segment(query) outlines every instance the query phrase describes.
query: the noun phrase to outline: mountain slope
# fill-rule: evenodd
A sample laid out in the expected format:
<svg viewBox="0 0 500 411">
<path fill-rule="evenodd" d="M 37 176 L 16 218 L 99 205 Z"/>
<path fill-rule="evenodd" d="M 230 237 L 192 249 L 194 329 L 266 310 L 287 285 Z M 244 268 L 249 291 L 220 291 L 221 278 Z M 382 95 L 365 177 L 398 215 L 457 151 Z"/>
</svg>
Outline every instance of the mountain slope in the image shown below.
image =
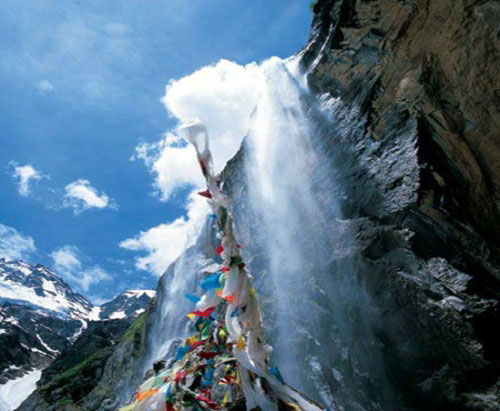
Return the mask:
<svg viewBox="0 0 500 411">
<path fill-rule="evenodd" d="M 46 411 L 63 409 L 66 404 L 76 404 L 90 392 L 101 377 L 106 361 L 113 351 L 114 346 L 120 341 L 121 336 L 130 324 L 132 319 L 122 319 L 96 322 L 91 322 L 88 327 L 77 340 L 57 357 L 43 372 L 36 391 L 23 405 L 20 409 L 42 410 Z"/>
<path fill-rule="evenodd" d="M 51 362 L 60 352 L 71 343 L 73 338 L 86 326 L 86 320 L 93 305 L 79 294 L 75 293 L 68 284 L 47 268 L 40 265 L 33 265 L 20 261 L 7 261 L 0 258 L 0 345 L 7 348 L 0 352 L 0 384 L 5 384 L 9 379 L 17 378 L 34 369 L 41 369 Z"/>
<path fill-rule="evenodd" d="M 124 395 L 129 396 L 130 387 L 135 386 L 143 375 L 134 371 L 143 366 L 146 349 L 146 330 L 151 309 L 147 309 L 133 321 L 129 318 L 91 322 L 89 326 L 77 340 L 74 345 L 65 350 L 43 373 L 37 388 L 20 406 L 19 411 L 61 411 L 69 409 L 74 410 L 116 410 L 118 400 Z"/>
<path fill-rule="evenodd" d="M 94 308 L 88 318 L 93 321 L 129 318 L 133 318 L 144 312 L 150 301 L 155 295 L 155 291 L 151 290 L 127 290 L 120 294 L 112 300 L 99 306 Z"/>
<path fill-rule="evenodd" d="M 92 304 L 82 296 L 72 290 L 70 286 L 54 273 L 42 265 L 32 265 L 19 260 L 11 261 L 0 259 L 0 302 L 6 302 L 14 304 L 25 305 L 46 313 L 50 315 L 68 319 L 81 320 L 85 320 L 89 312 L 92 308 Z"/>
<path fill-rule="evenodd" d="M 8 261 L 0 258 L 0 346 L 4 349 L 0 350 L 0 400 L 10 404 L 17 404 L 25 398 L 13 387 L 25 386 L 25 379 L 30 382 L 31 391 L 35 386 L 34 377 L 39 377 L 40 371 L 52 363 L 51 369 L 69 370 L 72 361 L 78 362 L 77 352 L 85 353 L 88 358 L 94 354 L 92 347 L 97 351 L 101 350 L 100 358 L 103 366 L 106 359 L 112 352 L 111 348 L 133 319 L 146 309 L 155 293 L 151 290 L 136 290 L 126 291 L 101 306 L 95 307 L 81 295 L 73 291 L 70 286 L 52 271 L 41 265 L 34 265 L 21 261 Z M 83 385 L 92 389 L 100 374 L 97 369 L 97 374 L 89 377 Z M 43 381 L 46 386 L 50 379 L 44 371 Z M 78 346 L 70 347 L 77 338 L 79 342 Z M 3 403 L 3 407 L 10 411 L 10 406 Z M 84 338 L 78 338 L 83 332 Z M 29 395 L 30 390 L 22 395 Z M 119 319 L 121 321 L 105 321 Z"/>
<path fill-rule="evenodd" d="M 72 345 L 63 350 L 48 367 L 44 369 L 36 390 L 23 404 L 20 409 L 25 410 L 61 410 L 71 403 L 76 410 L 76 404 L 81 404 L 84 399 L 90 402 L 95 395 L 102 395 L 102 390 L 96 390 L 97 385 L 115 388 L 116 381 L 107 379 L 104 373 L 109 373 L 108 369 L 117 367 L 107 365 L 109 357 L 115 358 L 112 362 L 136 363 L 138 356 L 134 349 L 135 345 L 135 329 L 141 329 L 145 314 L 156 292 L 152 290 L 127 290 L 108 302 L 93 308 L 89 316 L 90 321 L 87 327 Z M 134 320 L 137 320 L 131 330 L 127 330 Z M 126 373 L 126 369 L 121 369 L 122 376 Z M 121 350 L 119 354 L 115 353 L 117 349 Z M 88 395 L 94 389 L 94 395 Z M 142 319 L 136 318 L 142 314 Z M 90 409 L 88 405 L 83 409 Z"/>
</svg>

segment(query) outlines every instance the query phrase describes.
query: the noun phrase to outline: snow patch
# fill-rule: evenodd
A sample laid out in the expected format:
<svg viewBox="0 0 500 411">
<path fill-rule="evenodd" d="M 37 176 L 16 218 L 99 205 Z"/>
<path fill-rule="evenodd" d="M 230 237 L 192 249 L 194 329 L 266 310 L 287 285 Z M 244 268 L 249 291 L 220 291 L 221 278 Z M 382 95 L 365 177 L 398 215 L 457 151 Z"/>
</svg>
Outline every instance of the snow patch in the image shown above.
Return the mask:
<svg viewBox="0 0 500 411">
<path fill-rule="evenodd" d="M 36 370 L 30 372 L 23 376 L 17 379 L 8 381 L 8 382 L 0 386 L 0 411 L 11 411 L 16 409 L 36 388 L 36 384 L 39 380 L 41 376 L 41 370 Z"/>
<path fill-rule="evenodd" d="M 88 320 L 91 321 L 98 321 L 100 320 L 101 308 L 100 306 L 95 306 L 91 311 L 88 316 Z"/>
<path fill-rule="evenodd" d="M 90 309 L 90 304 L 82 297 L 74 294 L 68 286 L 55 274 L 49 270 L 41 266 L 33 266 L 22 261 L 0 261 L 0 301 L 4 300 L 16 303 L 30 306 L 36 309 L 43 309 L 52 313 L 56 313 L 63 317 L 68 317 L 78 320 L 86 317 Z M 37 290 L 40 285 L 43 290 L 42 295 L 38 295 Z"/>
<path fill-rule="evenodd" d="M 145 293 L 149 298 L 151 298 L 155 297 L 156 293 L 154 290 L 128 290 L 123 293 L 123 294 L 129 297 L 141 298 Z"/>
<path fill-rule="evenodd" d="M 55 350 L 48 346 L 37 333 L 36 336 L 37 338 L 41 344 L 46 350 L 55 354 L 59 354 L 60 352 L 57 350 Z"/>
<path fill-rule="evenodd" d="M 109 319 L 121 319 L 126 318 L 126 315 L 124 311 L 117 311 L 109 316 Z"/>
<path fill-rule="evenodd" d="M 32 274 L 32 270 L 24 264 L 18 267 L 18 271 L 27 276 Z"/>
<path fill-rule="evenodd" d="M 42 279 L 42 286 L 44 290 L 50 293 L 57 294 L 57 292 L 56 288 L 53 283 L 44 279 Z"/>
</svg>

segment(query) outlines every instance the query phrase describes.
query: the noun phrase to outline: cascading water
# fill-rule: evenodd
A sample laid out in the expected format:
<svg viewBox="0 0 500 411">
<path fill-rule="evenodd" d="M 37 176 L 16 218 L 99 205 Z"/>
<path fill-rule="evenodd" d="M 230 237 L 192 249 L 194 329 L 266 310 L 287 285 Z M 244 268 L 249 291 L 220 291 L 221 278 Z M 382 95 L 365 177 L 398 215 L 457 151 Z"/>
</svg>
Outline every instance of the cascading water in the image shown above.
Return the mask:
<svg viewBox="0 0 500 411">
<path fill-rule="evenodd" d="M 321 160 L 313 148 L 310 138 L 314 130 L 304 110 L 305 87 L 298 74 L 296 62 L 292 60 L 287 62 L 275 58 L 263 64 L 265 83 L 258 106 L 254 114 L 248 141 L 249 154 L 247 164 L 249 199 L 253 212 L 257 216 L 259 236 L 266 255 L 266 270 L 269 282 L 265 287 L 272 286 L 273 316 L 277 316 L 277 332 L 275 358 L 287 380 L 296 387 L 303 387 L 305 382 L 300 374 L 294 346 L 297 331 L 301 330 L 300 323 L 307 305 L 301 303 L 300 298 L 311 273 L 308 267 L 332 249 L 332 233 L 323 231 L 320 223 L 339 213 L 336 198 L 330 195 L 324 204 L 325 194 L 332 194 L 326 168 L 317 167 Z M 314 181 L 321 183 L 321 187 L 314 187 Z M 323 175 L 315 175 L 320 170 Z"/>
<path fill-rule="evenodd" d="M 251 117 L 248 135 L 242 148 L 243 156 L 232 161 L 224 189 L 230 200 L 229 209 L 233 216 L 236 240 L 243 244 L 242 254 L 254 278 L 263 312 L 266 335 L 273 347 L 272 364 L 278 365 L 287 383 L 327 406 L 337 409 L 384 409 L 384 405 L 392 402 L 393 394 L 383 368 L 379 343 L 375 332 L 379 319 L 377 311 L 366 293 L 362 278 L 366 270 L 352 234 L 351 221 L 343 219 L 342 211 L 345 200 L 342 177 L 349 164 L 349 151 L 341 138 L 365 132 L 363 125 L 351 122 L 348 114 L 337 100 L 319 101 L 309 91 L 297 59 L 283 60 L 272 58 L 262 64 L 259 98 Z M 211 271 L 216 241 L 207 224 L 196 245 L 188 249 L 163 277 L 150 339 L 151 345 L 148 366 L 156 359 L 171 357 L 174 340 L 188 336 L 185 314 L 190 310 L 189 302 L 183 299 L 184 292 L 195 292 L 202 272 Z M 332 150 L 331 143 L 339 145 Z"/>
<path fill-rule="evenodd" d="M 354 122 L 339 100 L 320 101 L 309 92 L 304 74 L 300 73 L 297 59 L 285 61 L 274 58 L 262 64 L 264 80 L 259 102 L 254 112 L 245 146 L 246 188 L 239 198 L 233 198 L 236 229 L 242 241 L 249 246 L 243 250 L 262 296 L 264 319 L 271 344 L 274 348 L 273 361 L 279 366 L 286 381 L 308 395 L 334 408 L 380 409 L 393 401 L 393 393 L 384 369 L 375 330 L 379 322 L 379 315 L 367 294 L 362 278 L 366 271 L 351 228 L 352 222 L 344 219 L 341 211 L 345 197 L 342 178 L 350 164 L 349 151 L 342 139 L 364 132 L 363 124 Z M 333 150 L 324 145 L 336 143 L 335 154 L 327 153 Z"/>
<path fill-rule="evenodd" d="M 149 369 L 155 360 L 171 357 L 179 341 L 189 334 L 188 323 L 186 315 L 192 308 L 192 303 L 183 297 L 187 293 L 195 293 L 198 282 L 204 272 L 217 272 L 218 266 L 209 256 L 215 242 L 212 231 L 209 225 L 205 224 L 195 244 L 190 247 L 181 255 L 177 261 L 170 266 L 160 283 L 158 295 L 158 305 L 154 315 L 149 341 L 148 357 L 145 368 Z"/>
</svg>

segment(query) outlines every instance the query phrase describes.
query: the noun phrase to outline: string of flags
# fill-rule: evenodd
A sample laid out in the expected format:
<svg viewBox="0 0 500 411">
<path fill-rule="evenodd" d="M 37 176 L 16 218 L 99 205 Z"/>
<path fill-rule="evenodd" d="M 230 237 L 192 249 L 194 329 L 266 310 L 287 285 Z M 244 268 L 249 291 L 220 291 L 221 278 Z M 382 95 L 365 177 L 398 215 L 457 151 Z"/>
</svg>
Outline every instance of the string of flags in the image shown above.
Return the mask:
<svg viewBox="0 0 500 411">
<path fill-rule="evenodd" d="M 233 221 L 228 209 L 228 201 L 222 190 L 222 183 L 213 171 L 212 160 L 205 127 L 199 122 L 181 129 L 184 135 L 195 148 L 200 166 L 207 183 L 207 190 L 197 193 L 207 199 L 212 210 L 210 218 L 214 220 L 219 230 L 221 242 L 214 250 L 223 261 L 218 273 L 208 274 L 199 284 L 199 288 L 205 293 L 201 296 L 189 293 L 184 297 L 194 304 L 193 310 L 185 315 L 190 319 L 193 334 L 177 347 L 171 366 L 166 369 L 160 369 L 137 389 L 135 401 L 119 411 L 235 410 L 240 409 L 269 411 L 276 410 L 322 411 L 322 408 L 287 385 L 277 367 L 271 367 L 268 361 L 273 348 L 266 344 L 262 329 L 262 322 L 256 290 L 252 287 L 253 279 L 247 270 L 241 254 L 241 245 L 236 242 L 233 233 Z"/>
</svg>

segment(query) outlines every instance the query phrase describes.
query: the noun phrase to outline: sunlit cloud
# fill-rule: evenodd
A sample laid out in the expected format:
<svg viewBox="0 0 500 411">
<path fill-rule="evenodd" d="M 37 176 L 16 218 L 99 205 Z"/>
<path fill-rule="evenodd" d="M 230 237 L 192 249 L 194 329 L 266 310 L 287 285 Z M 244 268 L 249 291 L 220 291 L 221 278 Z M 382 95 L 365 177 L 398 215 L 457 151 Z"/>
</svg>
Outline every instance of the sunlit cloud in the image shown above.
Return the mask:
<svg viewBox="0 0 500 411">
<path fill-rule="evenodd" d="M 148 271 L 159 276 L 167 269 L 170 264 L 174 262 L 187 247 L 193 244 L 204 222 L 209 209 L 206 200 L 193 193 L 189 196 L 187 208 L 187 216 L 178 218 L 172 222 L 160 224 L 145 231 L 140 233 L 136 236 L 123 241 L 118 245 L 122 248 L 141 253 L 145 255 L 136 258 L 136 269 Z"/>
<path fill-rule="evenodd" d="M 42 93 L 48 93 L 53 91 L 54 89 L 54 85 L 49 81 L 45 79 L 44 80 L 40 80 L 36 85 L 36 88 Z"/>
<path fill-rule="evenodd" d="M 65 186 L 64 204 L 65 207 L 72 207 L 76 214 L 92 208 L 102 209 L 107 208 L 116 208 L 116 206 L 112 200 L 103 192 L 99 193 L 91 184 L 90 181 L 83 179 L 79 179 Z"/>
<path fill-rule="evenodd" d="M 82 261 L 85 257 L 77 247 L 69 245 L 66 245 L 54 251 L 50 254 L 53 262 L 53 267 L 55 271 L 74 286 L 76 285 L 80 292 L 87 292 L 93 286 L 105 281 L 111 281 L 112 279 L 111 275 L 98 265 L 86 267 Z"/>
<path fill-rule="evenodd" d="M 152 144 L 142 143 L 136 149 L 135 159 L 143 160 L 154 178 L 153 186 L 161 201 L 167 201 L 176 189 L 190 187 L 201 188 L 204 183 L 202 174 L 197 164 L 195 151 L 192 146 L 180 141 L 180 139 L 171 133 L 168 133 L 163 140 Z"/>
<path fill-rule="evenodd" d="M 26 197 L 30 194 L 31 190 L 32 184 L 44 178 L 49 178 L 43 175 L 30 164 L 23 165 L 19 165 L 13 161 L 9 163 L 13 168 L 12 176 L 18 184 L 18 191 L 20 195 Z"/>
<path fill-rule="evenodd" d="M 165 95 L 162 100 L 169 114 L 177 120 L 179 125 L 200 121 L 206 126 L 209 134 L 216 173 L 220 172 L 231 157 L 235 155 L 248 131 L 250 119 L 259 97 L 258 90 L 263 77 L 258 65 L 254 63 L 243 66 L 227 60 L 222 60 L 215 65 L 205 67 L 181 79 L 170 81 L 166 88 Z M 189 187 L 200 188 L 205 184 L 197 162 L 194 149 L 177 135 L 175 130 L 168 131 L 160 142 L 149 144 L 144 143 L 137 146 L 134 158 L 143 160 L 154 178 L 154 187 L 162 201 L 167 201 L 176 189 Z"/>
<path fill-rule="evenodd" d="M 35 243 L 32 237 L 23 235 L 13 228 L 0 223 L 0 256 L 8 260 L 15 260 L 19 259 L 28 260 L 36 251 Z"/>
<path fill-rule="evenodd" d="M 248 132 L 252 113 L 256 107 L 259 96 L 258 91 L 263 80 L 261 71 L 258 65 L 253 63 L 243 66 L 224 59 L 216 64 L 205 67 L 181 79 L 170 81 L 166 88 L 166 93 L 162 100 L 169 114 L 177 120 L 178 126 L 200 120 L 208 129 L 216 173 L 220 172 L 228 161 L 235 155 Z M 194 148 L 181 138 L 174 129 L 166 133 L 160 142 L 139 145 L 133 158 L 143 160 L 153 177 L 155 190 L 162 201 L 168 201 L 176 190 L 182 188 L 189 188 L 193 190 L 188 199 L 186 216 L 169 223 L 162 223 L 120 243 L 120 247 L 144 254 L 136 259 L 136 267 L 158 275 L 162 274 L 196 238 L 208 212 L 206 200 L 196 195 L 195 191 L 203 187 L 205 183 L 197 161 Z"/>
</svg>

